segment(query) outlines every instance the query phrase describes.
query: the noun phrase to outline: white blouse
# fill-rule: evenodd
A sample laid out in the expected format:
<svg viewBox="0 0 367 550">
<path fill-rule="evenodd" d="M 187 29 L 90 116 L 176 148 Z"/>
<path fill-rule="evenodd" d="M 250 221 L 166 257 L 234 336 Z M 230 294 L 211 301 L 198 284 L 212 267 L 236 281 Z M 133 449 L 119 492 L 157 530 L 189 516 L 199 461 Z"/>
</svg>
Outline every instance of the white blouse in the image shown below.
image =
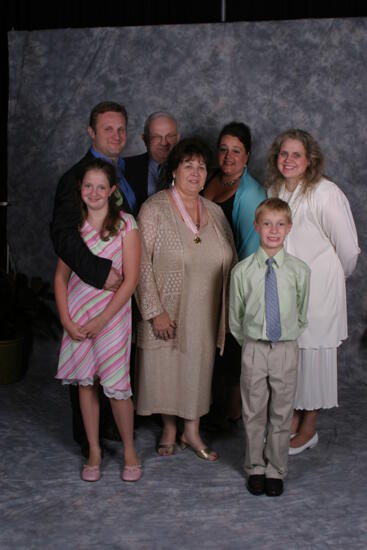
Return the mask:
<svg viewBox="0 0 367 550">
<path fill-rule="evenodd" d="M 300 347 L 309 349 L 332 348 L 339 346 L 342 340 L 347 339 L 347 313 L 345 280 L 355 269 L 359 252 L 357 233 L 348 200 L 342 191 L 332 181 L 322 178 L 315 188 L 306 196 L 301 193 L 301 185 L 298 185 L 293 193 L 289 193 L 283 185 L 278 197 L 288 202 L 292 210 L 293 226 L 285 242 L 285 248 L 290 253 L 306 262 L 311 269 L 311 282 L 308 315 L 308 326 L 298 340 Z"/>
</svg>

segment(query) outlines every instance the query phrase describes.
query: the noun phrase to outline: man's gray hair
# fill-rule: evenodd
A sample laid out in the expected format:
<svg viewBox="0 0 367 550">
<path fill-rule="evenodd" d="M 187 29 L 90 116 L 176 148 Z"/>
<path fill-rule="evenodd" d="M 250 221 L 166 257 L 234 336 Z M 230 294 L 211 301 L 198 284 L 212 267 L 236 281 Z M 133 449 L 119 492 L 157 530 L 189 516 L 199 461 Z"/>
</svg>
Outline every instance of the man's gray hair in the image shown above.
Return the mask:
<svg viewBox="0 0 367 550">
<path fill-rule="evenodd" d="M 167 118 L 173 121 L 177 128 L 178 124 L 176 118 L 170 113 L 166 111 L 158 111 L 150 114 L 146 120 L 144 125 L 144 129 L 143 134 L 144 142 L 147 143 L 149 142 L 149 131 L 150 125 L 152 121 L 158 118 L 163 117 Z"/>
</svg>

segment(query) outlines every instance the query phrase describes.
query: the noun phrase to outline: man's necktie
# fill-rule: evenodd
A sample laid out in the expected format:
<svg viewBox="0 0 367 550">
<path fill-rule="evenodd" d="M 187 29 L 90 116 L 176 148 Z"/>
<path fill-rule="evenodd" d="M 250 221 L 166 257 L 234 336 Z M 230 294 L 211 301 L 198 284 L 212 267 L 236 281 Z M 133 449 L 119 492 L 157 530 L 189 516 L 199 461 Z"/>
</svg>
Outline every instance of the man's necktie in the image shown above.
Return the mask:
<svg viewBox="0 0 367 550">
<path fill-rule="evenodd" d="M 121 191 L 122 191 L 129 205 L 131 212 L 135 215 L 137 212 L 137 202 L 135 194 L 132 188 L 126 179 L 124 175 L 125 165 L 125 161 L 121 157 L 118 159 L 117 168 L 118 176 L 120 184 Z"/>
<path fill-rule="evenodd" d="M 160 190 L 160 172 L 162 167 L 163 166 L 158 164 L 151 162 L 149 166 L 148 185 L 148 196 L 150 196 L 154 194 L 158 191 Z"/>
<path fill-rule="evenodd" d="M 277 283 L 276 276 L 272 265 L 274 260 L 273 258 L 268 258 L 266 262 L 268 266 L 265 276 L 265 302 L 266 324 L 266 332 L 267 336 L 271 342 L 277 342 L 281 335 L 281 329 Z"/>
</svg>

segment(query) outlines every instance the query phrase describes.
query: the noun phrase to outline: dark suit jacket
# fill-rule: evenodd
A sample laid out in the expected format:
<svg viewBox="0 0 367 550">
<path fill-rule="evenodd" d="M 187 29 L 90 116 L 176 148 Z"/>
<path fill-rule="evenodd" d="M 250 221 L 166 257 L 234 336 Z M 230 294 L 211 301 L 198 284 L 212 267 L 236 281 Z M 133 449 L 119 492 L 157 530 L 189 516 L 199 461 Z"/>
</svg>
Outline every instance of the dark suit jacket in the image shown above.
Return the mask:
<svg viewBox="0 0 367 550">
<path fill-rule="evenodd" d="M 138 209 L 139 210 L 142 204 L 148 197 L 148 177 L 149 157 L 148 153 L 142 154 L 125 158 L 125 176 L 135 193 L 137 201 Z"/>
<path fill-rule="evenodd" d="M 97 288 L 102 288 L 108 276 L 112 264 L 111 260 L 98 257 L 91 252 L 84 242 L 78 230 L 81 219 L 81 203 L 78 185 L 82 171 L 87 163 L 95 158 L 89 150 L 82 159 L 61 177 L 56 192 L 54 204 L 53 218 L 51 224 L 51 236 L 56 254 L 85 282 Z M 127 200 L 123 195 L 124 210 L 130 213 Z"/>
</svg>

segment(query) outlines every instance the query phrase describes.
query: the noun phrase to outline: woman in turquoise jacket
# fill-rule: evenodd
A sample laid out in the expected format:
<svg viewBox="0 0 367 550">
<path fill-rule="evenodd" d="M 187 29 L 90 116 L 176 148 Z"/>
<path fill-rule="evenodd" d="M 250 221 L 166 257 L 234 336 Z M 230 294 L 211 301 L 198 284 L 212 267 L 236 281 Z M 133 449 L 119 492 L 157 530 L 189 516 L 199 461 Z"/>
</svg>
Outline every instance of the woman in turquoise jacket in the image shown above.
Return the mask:
<svg viewBox="0 0 367 550">
<path fill-rule="evenodd" d="M 242 122 L 231 122 L 222 128 L 217 142 L 218 152 L 218 168 L 207 182 L 203 195 L 221 206 L 232 228 L 239 260 L 242 260 L 256 251 L 259 245 L 259 236 L 254 227 L 254 218 L 256 207 L 267 197 L 264 189 L 248 172 L 247 165 L 251 150 L 251 135 L 250 128 Z M 217 357 L 216 364 L 216 373 L 219 379 L 219 383 L 213 385 L 214 395 L 214 405 L 231 420 L 236 420 L 241 417 L 241 401 L 239 383 L 241 364 L 241 351 L 239 346 L 229 333 L 226 338 L 226 344 L 223 357 Z M 216 389 L 228 388 L 228 383 L 231 389 L 224 397 L 230 403 L 223 403 L 224 396 L 216 396 Z"/>
</svg>

